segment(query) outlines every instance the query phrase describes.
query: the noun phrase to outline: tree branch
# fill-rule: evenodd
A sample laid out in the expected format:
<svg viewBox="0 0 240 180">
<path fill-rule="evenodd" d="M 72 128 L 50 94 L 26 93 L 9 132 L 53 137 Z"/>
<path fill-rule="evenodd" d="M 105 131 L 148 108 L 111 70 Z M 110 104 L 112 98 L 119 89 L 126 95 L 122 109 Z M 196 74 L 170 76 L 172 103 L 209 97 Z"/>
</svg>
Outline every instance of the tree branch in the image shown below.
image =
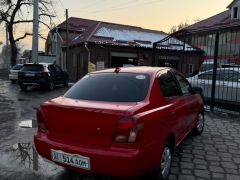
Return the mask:
<svg viewBox="0 0 240 180">
<path fill-rule="evenodd" d="M 14 21 L 13 24 L 26 23 L 30 23 L 34 21 L 32 20 L 17 20 L 19 21 Z"/>
<path fill-rule="evenodd" d="M 29 33 L 25 33 L 24 36 L 20 37 L 16 39 L 15 38 L 15 42 L 17 42 L 27 37 L 27 36 L 31 36 L 34 34 Z M 37 35 L 42 39 L 47 40 L 47 39 L 40 34 Z"/>
<path fill-rule="evenodd" d="M 17 42 L 23 39 L 28 36 L 32 36 L 32 34 L 30 33 L 25 33 L 24 36 L 18 38 L 13 41 Z"/>
<path fill-rule="evenodd" d="M 51 29 L 51 27 L 47 24 L 41 21 L 38 22 L 44 25 L 49 29 Z"/>
<path fill-rule="evenodd" d="M 40 34 L 37 35 L 42 39 L 46 40 L 48 39 L 44 37 Z"/>
<path fill-rule="evenodd" d="M 56 17 L 56 16 L 45 13 L 41 13 L 43 14 L 39 14 L 39 17 L 44 16 L 49 16 L 47 17 L 52 18 Z"/>
<path fill-rule="evenodd" d="M 33 6 L 35 4 L 33 3 L 21 3 L 21 5 L 26 5 Z"/>
</svg>

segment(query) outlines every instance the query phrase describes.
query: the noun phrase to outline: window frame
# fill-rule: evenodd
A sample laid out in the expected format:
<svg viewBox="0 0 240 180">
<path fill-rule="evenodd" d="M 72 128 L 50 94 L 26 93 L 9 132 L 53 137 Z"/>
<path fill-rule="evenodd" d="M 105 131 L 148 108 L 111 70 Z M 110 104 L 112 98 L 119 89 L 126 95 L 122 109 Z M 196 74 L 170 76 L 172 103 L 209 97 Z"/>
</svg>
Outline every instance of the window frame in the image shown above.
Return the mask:
<svg viewBox="0 0 240 180">
<path fill-rule="evenodd" d="M 233 8 L 233 19 L 237 19 L 238 17 L 238 7 L 236 6 L 234 7 Z"/>
<path fill-rule="evenodd" d="M 190 64 L 186 64 L 186 73 L 188 74 L 192 74 L 194 71 L 194 64 L 192 63 L 188 63 Z"/>
</svg>

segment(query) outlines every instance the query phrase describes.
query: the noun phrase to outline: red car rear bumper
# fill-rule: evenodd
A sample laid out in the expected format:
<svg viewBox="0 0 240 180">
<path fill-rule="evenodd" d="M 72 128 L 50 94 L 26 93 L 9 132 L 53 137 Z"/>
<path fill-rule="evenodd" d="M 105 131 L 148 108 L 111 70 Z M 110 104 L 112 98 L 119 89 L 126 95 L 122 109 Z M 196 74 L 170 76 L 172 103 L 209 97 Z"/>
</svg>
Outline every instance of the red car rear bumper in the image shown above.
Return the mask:
<svg viewBox="0 0 240 180">
<path fill-rule="evenodd" d="M 51 149 L 60 150 L 66 153 L 73 154 L 78 154 L 82 156 L 89 157 L 90 161 L 91 170 L 86 170 L 82 169 L 55 162 L 57 164 L 66 168 L 78 171 L 85 174 L 98 174 L 114 176 L 129 177 L 138 176 L 143 174 L 148 171 L 150 167 L 153 167 L 153 161 L 149 161 L 149 154 L 147 155 L 141 151 L 137 149 L 131 149 L 112 147 L 104 148 L 84 146 L 85 145 L 78 146 L 70 145 L 65 143 L 61 143 L 48 139 L 46 135 L 40 134 L 34 135 L 34 140 L 35 146 L 39 154 L 44 157 L 52 161 L 51 156 Z M 146 157 L 148 160 L 144 160 Z"/>
</svg>

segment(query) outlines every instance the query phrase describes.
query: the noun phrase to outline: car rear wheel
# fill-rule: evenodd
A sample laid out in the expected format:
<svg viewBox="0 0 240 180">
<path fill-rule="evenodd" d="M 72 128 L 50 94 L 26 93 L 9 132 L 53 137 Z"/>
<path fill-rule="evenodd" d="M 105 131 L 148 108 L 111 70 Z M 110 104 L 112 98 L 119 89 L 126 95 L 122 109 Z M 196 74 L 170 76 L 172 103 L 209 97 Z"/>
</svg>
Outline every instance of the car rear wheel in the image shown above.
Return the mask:
<svg viewBox="0 0 240 180">
<path fill-rule="evenodd" d="M 68 86 L 69 80 L 70 79 L 65 79 L 63 84 L 66 88 Z"/>
<path fill-rule="evenodd" d="M 53 80 L 50 80 L 49 83 L 48 88 L 50 91 L 54 89 L 55 87 Z"/>
<path fill-rule="evenodd" d="M 20 84 L 20 87 L 22 91 L 26 91 L 27 90 L 27 86 L 22 84 Z"/>
<path fill-rule="evenodd" d="M 205 118 L 204 117 L 204 112 L 202 111 L 203 112 L 199 113 L 198 117 L 198 121 L 196 126 L 193 130 L 193 134 L 196 135 L 201 135 L 204 129 Z"/>
<path fill-rule="evenodd" d="M 158 179 L 161 180 L 167 180 L 169 176 L 171 167 L 172 157 L 172 152 L 170 142 L 167 141 L 165 144 L 163 149 L 161 162 L 160 166 L 158 170 Z"/>
</svg>

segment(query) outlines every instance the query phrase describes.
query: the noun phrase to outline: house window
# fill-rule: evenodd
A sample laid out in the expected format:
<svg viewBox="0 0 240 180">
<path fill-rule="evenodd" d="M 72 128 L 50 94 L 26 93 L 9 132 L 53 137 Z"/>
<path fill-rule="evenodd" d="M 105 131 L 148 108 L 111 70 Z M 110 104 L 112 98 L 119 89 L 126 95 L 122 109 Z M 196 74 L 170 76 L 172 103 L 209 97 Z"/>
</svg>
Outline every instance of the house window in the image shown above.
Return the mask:
<svg viewBox="0 0 240 180">
<path fill-rule="evenodd" d="M 194 64 L 186 64 L 186 73 L 188 74 L 192 74 L 194 70 Z"/>
<path fill-rule="evenodd" d="M 238 18 L 238 7 L 234 7 L 233 10 L 233 17 L 234 19 Z"/>
</svg>

